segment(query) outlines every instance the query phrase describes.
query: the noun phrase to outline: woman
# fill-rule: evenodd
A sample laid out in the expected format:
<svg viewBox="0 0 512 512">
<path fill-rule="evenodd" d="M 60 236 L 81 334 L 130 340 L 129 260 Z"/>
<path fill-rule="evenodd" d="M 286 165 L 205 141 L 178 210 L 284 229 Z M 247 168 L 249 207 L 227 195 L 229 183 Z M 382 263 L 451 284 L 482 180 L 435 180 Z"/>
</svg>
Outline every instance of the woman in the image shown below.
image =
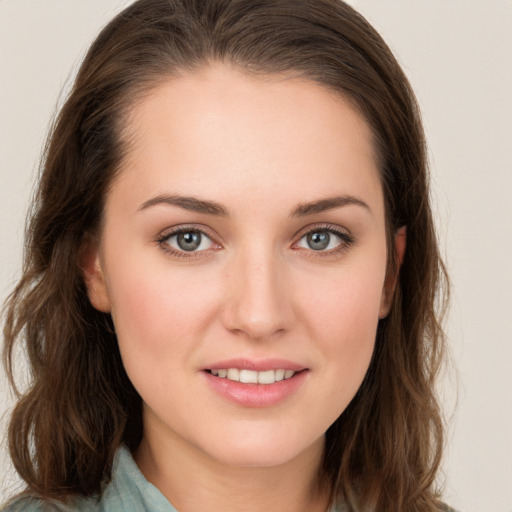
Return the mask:
<svg viewBox="0 0 512 512">
<path fill-rule="evenodd" d="M 441 458 L 442 424 L 433 386 L 443 351 L 443 335 L 434 305 L 445 282 L 429 206 L 423 133 L 415 100 L 404 74 L 382 39 L 356 11 L 339 1 L 139 0 L 107 25 L 90 49 L 50 137 L 29 232 L 24 274 L 7 305 L 5 360 L 10 374 L 14 342 L 25 340 L 34 379 L 14 409 L 9 431 L 11 457 L 28 490 L 8 510 L 177 510 L 442 511 L 434 480 Z"/>
</svg>

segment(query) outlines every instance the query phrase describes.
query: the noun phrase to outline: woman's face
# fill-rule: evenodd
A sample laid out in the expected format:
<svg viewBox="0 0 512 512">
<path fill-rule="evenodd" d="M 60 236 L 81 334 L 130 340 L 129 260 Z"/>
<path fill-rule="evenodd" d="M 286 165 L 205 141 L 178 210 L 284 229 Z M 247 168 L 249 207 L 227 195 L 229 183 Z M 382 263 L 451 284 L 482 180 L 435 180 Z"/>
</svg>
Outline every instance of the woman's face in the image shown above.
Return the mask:
<svg viewBox="0 0 512 512">
<path fill-rule="evenodd" d="M 176 448 L 182 447 L 223 464 L 239 466 L 273 466 L 295 459 L 313 448 L 321 450 L 324 433 L 347 406 L 361 384 L 372 355 L 378 319 L 387 313 L 390 292 L 386 277 L 386 243 L 383 196 L 368 126 L 347 101 L 311 82 L 279 77 L 252 78 L 219 64 L 163 83 L 132 109 L 127 128 L 129 151 L 106 199 L 104 224 L 98 250 L 92 250 L 84 268 L 91 301 L 99 310 L 111 311 L 126 372 L 143 399 L 145 435 Z"/>
</svg>

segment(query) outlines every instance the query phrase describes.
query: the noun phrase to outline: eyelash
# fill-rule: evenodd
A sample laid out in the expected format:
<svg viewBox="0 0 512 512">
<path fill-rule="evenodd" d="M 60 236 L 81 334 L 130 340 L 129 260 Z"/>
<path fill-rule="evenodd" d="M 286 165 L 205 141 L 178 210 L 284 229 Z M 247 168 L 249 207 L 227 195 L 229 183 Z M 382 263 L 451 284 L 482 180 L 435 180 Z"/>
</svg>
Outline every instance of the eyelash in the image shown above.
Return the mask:
<svg viewBox="0 0 512 512">
<path fill-rule="evenodd" d="M 327 250 L 318 250 L 302 248 L 296 248 L 293 250 L 305 250 L 317 257 L 330 257 L 340 255 L 349 249 L 355 242 L 353 236 L 341 230 L 336 226 L 328 224 L 314 226 L 301 233 L 297 242 L 294 243 L 292 247 L 297 245 L 303 239 L 310 234 L 317 232 L 325 232 L 336 235 L 340 240 L 334 249 Z M 203 229 L 193 226 L 181 226 L 181 227 L 165 232 L 157 238 L 156 242 L 161 249 L 166 253 L 176 258 L 185 259 L 189 260 L 204 257 L 206 252 L 213 249 L 204 249 L 200 251 L 193 251 L 177 250 L 170 246 L 168 242 L 169 239 L 183 233 L 194 232 L 199 233 L 212 241 L 212 244 L 219 246 L 214 240 L 214 237 L 210 235 Z"/>
<path fill-rule="evenodd" d="M 330 234 L 333 234 L 339 238 L 340 242 L 332 249 L 328 250 L 316 251 L 313 249 L 307 249 L 299 248 L 295 250 L 306 250 L 315 257 L 326 258 L 335 257 L 344 253 L 352 246 L 355 244 L 355 240 L 353 236 L 345 231 L 341 230 L 338 226 L 330 224 L 320 224 L 307 229 L 301 233 L 297 243 L 296 241 L 293 245 L 297 245 L 302 239 L 310 234 L 318 232 L 326 232 Z"/>
<path fill-rule="evenodd" d="M 168 242 L 169 239 L 183 233 L 195 232 L 205 236 L 212 241 L 212 244 L 217 245 L 213 240 L 214 237 L 208 234 L 204 229 L 199 228 L 196 226 L 185 226 L 187 225 L 165 232 L 160 236 L 158 237 L 156 241 L 159 247 L 166 253 L 176 258 L 189 260 L 204 257 L 203 253 L 209 250 L 195 251 L 191 251 L 177 250 L 170 246 Z"/>
</svg>

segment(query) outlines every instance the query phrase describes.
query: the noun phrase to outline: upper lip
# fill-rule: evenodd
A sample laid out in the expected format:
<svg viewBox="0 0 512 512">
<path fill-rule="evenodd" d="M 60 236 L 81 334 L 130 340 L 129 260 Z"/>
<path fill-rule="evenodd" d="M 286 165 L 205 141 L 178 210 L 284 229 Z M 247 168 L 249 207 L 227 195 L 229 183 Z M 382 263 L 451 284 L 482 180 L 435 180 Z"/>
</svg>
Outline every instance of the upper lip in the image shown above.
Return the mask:
<svg viewBox="0 0 512 512">
<path fill-rule="evenodd" d="M 264 371 L 282 369 L 286 370 L 301 371 L 307 368 L 303 365 L 299 364 L 289 360 L 272 358 L 268 359 L 258 359 L 236 358 L 216 362 L 203 368 L 205 370 L 213 370 L 235 368 L 256 371 Z"/>
</svg>

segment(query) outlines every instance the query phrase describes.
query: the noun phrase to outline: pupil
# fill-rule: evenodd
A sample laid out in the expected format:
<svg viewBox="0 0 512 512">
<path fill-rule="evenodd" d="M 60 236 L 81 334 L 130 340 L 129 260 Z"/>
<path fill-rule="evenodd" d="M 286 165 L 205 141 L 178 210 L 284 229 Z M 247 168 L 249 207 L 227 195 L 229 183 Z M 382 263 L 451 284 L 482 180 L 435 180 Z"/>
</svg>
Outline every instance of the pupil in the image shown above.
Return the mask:
<svg viewBox="0 0 512 512">
<path fill-rule="evenodd" d="M 182 250 L 187 251 L 192 251 L 198 248 L 201 242 L 201 234 L 193 231 L 185 232 L 177 234 L 177 241 L 178 245 Z"/>
<path fill-rule="evenodd" d="M 323 231 L 315 232 L 309 234 L 307 238 L 308 244 L 312 250 L 322 250 L 328 247 L 330 240 L 330 236 L 327 232 Z"/>
</svg>

